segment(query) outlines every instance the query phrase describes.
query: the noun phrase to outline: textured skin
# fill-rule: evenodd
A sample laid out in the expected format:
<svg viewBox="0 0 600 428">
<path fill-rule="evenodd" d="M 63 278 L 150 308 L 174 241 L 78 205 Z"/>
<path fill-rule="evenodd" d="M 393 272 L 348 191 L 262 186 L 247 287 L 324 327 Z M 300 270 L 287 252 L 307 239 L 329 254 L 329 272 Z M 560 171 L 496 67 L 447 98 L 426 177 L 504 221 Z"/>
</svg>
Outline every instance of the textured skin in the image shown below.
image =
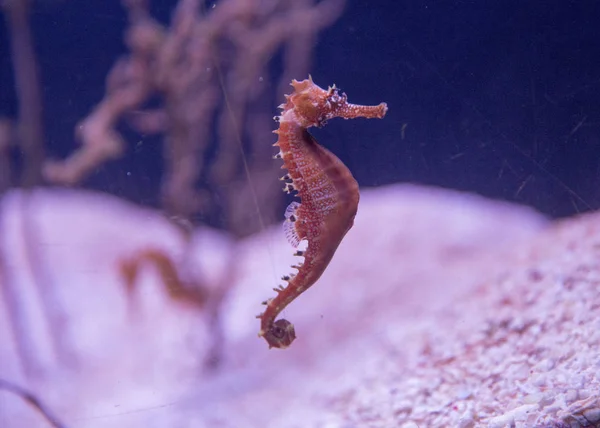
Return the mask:
<svg viewBox="0 0 600 428">
<path fill-rule="evenodd" d="M 307 241 L 307 250 L 295 254 L 304 257 L 304 262 L 292 267 L 297 273 L 284 276 L 283 280 L 288 282 L 287 287 L 276 288 L 277 296 L 264 302 L 266 309 L 258 318 L 262 321 L 259 336 L 264 337 L 270 347 L 287 348 L 295 338 L 295 329 L 289 321 L 282 319 L 274 321 L 278 314 L 296 298 L 318 280 L 330 262 L 341 241 L 353 224 L 359 201 L 358 184 L 347 167 L 332 153 L 318 144 L 307 129 L 313 126 L 323 126 L 328 119 L 339 117 L 347 119 L 358 118 L 384 118 L 388 107 L 384 102 L 376 106 L 364 106 L 347 103 L 347 97 L 334 86 L 325 90 L 314 84 L 311 78 L 300 82 L 293 80 L 294 93 L 286 97 L 286 103 L 281 106 L 283 112 L 276 119 L 280 125 L 278 130 L 274 131 L 279 137 L 274 146 L 280 147 L 280 153 L 274 157 L 283 159 L 283 168 L 288 170 L 288 174 L 282 178 L 285 182 L 284 192 L 296 191 L 301 202 L 292 204 L 286 212 L 286 235 L 294 247 L 300 241 Z"/>
</svg>

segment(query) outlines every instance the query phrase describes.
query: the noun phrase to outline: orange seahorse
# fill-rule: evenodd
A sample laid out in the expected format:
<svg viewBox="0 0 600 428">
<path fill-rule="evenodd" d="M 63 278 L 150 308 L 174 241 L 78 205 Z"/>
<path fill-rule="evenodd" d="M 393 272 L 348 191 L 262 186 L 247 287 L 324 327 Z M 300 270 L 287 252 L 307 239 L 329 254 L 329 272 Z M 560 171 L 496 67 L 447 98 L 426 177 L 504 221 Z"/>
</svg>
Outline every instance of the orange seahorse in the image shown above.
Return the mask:
<svg viewBox="0 0 600 428">
<path fill-rule="evenodd" d="M 316 282 L 325 270 L 344 236 L 352 226 L 358 208 L 359 196 L 358 184 L 347 167 L 332 153 L 318 144 L 307 129 L 313 126 L 322 127 L 328 119 L 339 117 L 346 119 L 359 118 L 383 118 L 388 110 L 385 102 L 375 106 L 362 106 L 348 103 L 346 94 L 342 93 L 334 86 L 325 90 L 316 85 L 309 76 L 308 80 L 292 81 L 293 93 L 286 96 L 286 102 L 280 106 L 282 113 L 274 119 L 279 123 L 279 129 L 273 132 L 278 135 L 278 141 L 273 145 L 279 147 L 280 151 L 274 158 L 283 160 L 282 169 L 287 169 L 288 173 L 280 179 L 285 182 L 284 192 L 296 191 L 301 202 L 292 202 L 285 211 L 284 230 L 289 242 L 296 248 L 301 241 L 307 241 L 306 251 L 297 251 L 294 255 L 304 257 L 304 263 L 291 266 L 298 272 L 282 277 L 289 284 L 273 289 L 277 292 L 277 296 L 262 303 L 266 305 L 265 311 L 256 317 L 262 321 L 259 337 L 264 337 L 270 348 L 286 348 L 294 341 L 295 335 L 294 325 L 284 319 L 275 320 L 279 313 L 297 297 Z"/>
</svg>

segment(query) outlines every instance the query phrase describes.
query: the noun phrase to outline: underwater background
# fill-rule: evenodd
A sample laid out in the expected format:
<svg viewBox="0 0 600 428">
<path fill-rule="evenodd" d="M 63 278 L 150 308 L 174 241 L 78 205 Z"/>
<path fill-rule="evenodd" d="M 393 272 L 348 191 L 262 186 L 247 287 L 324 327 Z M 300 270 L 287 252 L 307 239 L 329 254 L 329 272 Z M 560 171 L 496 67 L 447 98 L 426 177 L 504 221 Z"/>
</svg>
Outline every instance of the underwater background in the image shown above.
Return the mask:
<svg viewBox="0 0 600 428">
<path fill-rule="evenodd" d="M 595 1 L 181 0 L 0 0 L 0 427 L 224 427 L 579 428 L 600 426 L 599 284 L 600 213 L 600 3 Z M 355 104 L 388 104 L 383 120 L 329 120 L 326 126 L 309 128 L 315 140 L 342 160 L 361 187 L 357 215 L 321 277 L 280 313 L 294 322 L 296 340 L 287 350 L 267 349 L 257 316 L 299 262 L 282 227 L 287 206 L 298 197 L 281 192 L 281 160 L 274 160 L 278 107 L 293 90 L 290 81 L 310 78 L 323 89 L 334 84 Z"/>
<path fill-rule="evenodd" d="M 527 204 L 551 216 L 558 217 L 599 207 L 598 178 L 598 91 L 600 42 L 597 36 L 598 3 L 592 2 L 499 1 L 381 2 L 348 1 L 341 16 L 319 35 L 309 71 L 321 87 L 335 83 L 360 103 L 386 101 L 391 108 L 386 122 L 374 127 L 364 122 L 333 123 L 324 130 L 329 148 L 346 162 L 362 186 L 375 186 L 396 182 L 414 182 L 476 192 L 485 196 Z M 72 131 L 76 123 L 103 97 L 105 77 L 117 57 L 127 52 L 122 36 L 128 21 L 119 1 L 58 1 L 35 1 L 31 17 L 42 80 L 47 156 L 63 158 L 76 147 Z M 157 207 L 158 189 L 163 170 L 160 138 L 134 136 L 141 141 L 116 163 L 103 165 L 86 179 L 85 185 Z M 16 104 L 5 25 L 1 28 L 0 82 L 0 113 L 15 114 Z M 150 2 L 152 15 L 161 22 L 168 23 L 175 1 Z M 281 51 L 276 52 L 268 66 L 274 79 L 281 75 Z M 282 95 L 269 104 L 273 112 Z M 217 3 L 203 2 L 208 10 Z M 292 77 L 302 80 L 306 75 Z"/>
</svg>

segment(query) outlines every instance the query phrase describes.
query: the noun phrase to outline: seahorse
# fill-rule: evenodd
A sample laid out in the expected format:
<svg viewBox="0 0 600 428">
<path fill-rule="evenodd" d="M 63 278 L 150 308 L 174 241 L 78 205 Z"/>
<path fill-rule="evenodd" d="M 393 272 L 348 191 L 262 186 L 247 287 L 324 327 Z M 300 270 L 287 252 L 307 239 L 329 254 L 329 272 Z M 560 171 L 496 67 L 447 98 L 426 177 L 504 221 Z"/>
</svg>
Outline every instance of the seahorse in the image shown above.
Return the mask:
<svg viewBox="0 0 600 428">
<path fill-rule="evenodd" d="M 287 348 L 296 338 L 294 325 L 285 319 L 274 320 L 281 311 L 319 279 L 330 262 L 343 238 L 353 225 L 359 202 L 359 191 L 358 184 L 347 167 L 331 152 L 318 144 L 314 137 L 308 132 L 308 128 L 325 126 L 327 120 L 337 117 L 346 119 L 361 118 L 384 118 L 388 108 L 385 102 L 373 107 L 347 103 L 347 96 L 334 85 L 325 90 L 316 85 L 310 78 L 302 81 L 293 80 L 291 84 L 294 89 L 290 95 L 285 95 L 286 102 L 279 106 L 282 114 L 274 118 L 279 124 L 279 128 L 273 132 L 279 136 L 275 145 L 281 150 L 273 158 L 283 160 L 282 168 L 289 172 L 280 179 L 285 182 L 284 193 L 297 192 L 300 202 L 292 201 L 285 211 L 284 229 L 287 239 L 296 249 L 301 241 L 306 241 L 308 247 L 303 251 L 296 251 L 295 255 L 304 258 L 303 262 L 292 266 L 297 272 L 281 277 L 288 285 L 274 288 L 278 295 L 262 303 L 266 306 L 265 312 L 257 316 L 261 321 L 259 337 L 264 337 L 270 348 Z"/>
</svg>

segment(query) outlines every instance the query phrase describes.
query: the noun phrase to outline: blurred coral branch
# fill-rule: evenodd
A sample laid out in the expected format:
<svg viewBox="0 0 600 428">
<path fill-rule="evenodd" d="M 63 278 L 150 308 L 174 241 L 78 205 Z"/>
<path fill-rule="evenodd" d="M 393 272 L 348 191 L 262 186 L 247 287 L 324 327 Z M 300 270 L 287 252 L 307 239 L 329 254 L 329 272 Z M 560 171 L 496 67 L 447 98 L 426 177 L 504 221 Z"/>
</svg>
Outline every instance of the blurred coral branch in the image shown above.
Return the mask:
<svg viewBox="0 0 600 428">
<path fill-rule="evenodd" d="M 11 168 L 10 149 L 13 143 L 14 138 L 13 133 L 13 127 L 11 121 L 6 118 L 0 118 L 0 195 L 10 187 L 12 181 L 11 172 Z"/>
<path fill-rule="evenodd" d="M 191 287 L 181 278 L 176 265 L 168 255 L 157 249 L 150 248 L 141 251 L 133 257 L 121 260 L 120 265 L 120 270 L 125 282 L 127 296 L 131 303 L 138 276 L 143 264 L 149 264 L 155 267 L 167 292 L 172 300 L 181 302 L 200 308 L 204 307 L 208 296 L 206 290 L 200 287 Z"/>
<path fill-rule="evenodd" d="M 22 387 L 0 378 L 0 390 L 5 390 L 14 393 L 32 406 L 41 413 L 45 420 L 54 428 L 66 428 L 66 426 L 60 421 L 36 395 Z"/>
<path fill-rule="evenodd" d="M 31 0 L 0 0 L 12 43 L 12 58 L 19 112 L 15 120 L 0 120 L 0 192 L 13 185 L 16 177 L 26 190 L 19 199 L 17 229 L 23 238 L 24 261 L 33 279 L 51 337 L 52 354 L 66 366 L 73 367 L 70 339 L 64 325 L 68 317 L 41 252 L 43 243 L 30 189 L 46 180 L 50 183 L 76 185 L 105 162 L 119 158 L 128 150 L 126 138 L 116 129 L 124 123 L 143 136 L 160 133 L 164 138 L 163 153 L 162 204 L 169 215 L 184 222 L 197 214 L 220 221 L 234 236 L 240 237 L 256 231 L 277 218 L 277 209 L 282 201 L 278 181 L 273 179 L 280 165 L 272 161 L 272 114 L 284 87 L 294 76 L 307 76 L 317 33 L 340 17 L 346 0 L 219 0 L 208 11 L 201 0 L 178 0 L 167 27 L 151 17 L 147 0 L 121 0 L 130 21 L 124 38 L 129 53 L 116 60 L 107 77 L 104 97 L 76 127 L 75 136 L 82 146 L 63 161 L 45 159 L 40 78 L 30 26 Z M 210 358 L 212 364 L 219 360 L 221 338 L 219 320 L 221 303 L 234 282 L 236 263 L 219 281 L 219 286 L 209 292 L 195 275 L 181 275 L 186 265 L 170 255 L 143 249 L 124 260 L 122 268 L 127 288 L 131 293 L 139 270 L 149 264 L 157 269 L 172 298 L 204 309 L 216 334 Z M 45 369 L 31 335 L 30 316 L 23 307 L 20 272 L 13 272 L 5 261 L 2 266 L 2 287 L 25 372 L 36 373 Z M 11 157 L 18 154 L 20 149 L 22 168 Z M 273 79 L 269 74 L 277 68 L 284 69 Z"/>
<path fill-rule="evenodd" d="M 209 11 L 204 10 L 203 3 L 197 0 L 180 0 L 174 9 L 171 26 L 167 29 L 150 16 L 147 0 L 123 0 L 130 22 L 125 38 L 130 53 L 116 62 L 108 76 L 105 97 L 78 126 L 76 134 L 83 146 L 63 162 L 47 161 L 43 175 L 51 182 L 73 185 L 79 182 L 105 161 L 119 157 L 126 150 L 124 138 L 114 128 L 124 118 L 130 126 L 142 134 L 164 133 L 164 171 L 162 193 L 163 204 L 169 213 L 186 218 L 196 213 L 217 213 L 224 217 L 227 228 L 239 237 L 260 229 L 259 216 L 247 207 L 259 205 L 266 221 L 273 221 L 279 201 L 278 183 L 272 179 L 273 169 L 279 167 L 270 162 L 271 118 L 277 92 L 295 76 L 305 76 L 309 70 L 311 53 L 318 32 L 339 18 L 346 0 L 269 0 L 221 0 Z M 282 52 L 284 70 L 277 85 L 272 85 L 268 68 Z M 158 96 L 162 102 L 161 108 L 145 110 L 147 101 Z M 199 192 L 198 185 L 203 179 L 206 192 Z M 211 144 L 216 144 L 217 154 L 211 154 Z M 218 135 L 214 135 L 213 124 L 216 119 Z M 248 160 L 245 165 L 243 149 Z"/>
<path fill-rule="evenodd" d="M 216 368 L 221 362 L 224 340 L 220 318 L 222 304 L 228 293 L 237 279 L 238 270 L 235 262 L 239 255 L 232 247 L 228 253 L 229 267 L 209 291 L 205 282 L 196 275 L 185 274 L 189 269 L 189 260 L 178 260 L 174 261 L 170 255 L 157 248 L 146 248 L 119 261 L 119 270 L 124 281 L 130 315 L 137 312 L 137 303 L 134 299 L 139 275 L 142 269 L 147 265 L 154 267 L 171 301 L 205 311 L 211 334 L 211 343 L 207 346 L 208 354 L 204 362 L 204 368 L 210 370 Z M 187 259 L 193 251 L 188 251 L 184 255 Z M 191 243 L 188 238 L 187 244 L 189 249 Z"/>
<path fill-rule="evenodd" d="M 44 129 L 43 131 L 41 84 L 30 22 L 31 0 L 6 0 L 1 3 L 10 36 L 12 63 L 18 102 L 18 112 L 14 127 L 9 123 L 3 125 L 0 133 L 0 159 L 4 159 L 6 170 L 1 172 L 0 188 L 4 187 L 3 182 L 10 184 L 10 147 L 13 143 L 20 149 L 21 163 L 19 184 L 26 190 L 21 198 L 22 216 L 20 225 L 24 237 L 25 251 L 37 289 L 39 296 L 43 303 L 44 314 L 50 327 L 54 351 L 59 358 L 66 361 L 67 338 L 61 331 L 61 324 L 65 316 L 54 285 L 50 280 L 36 237 L 37 225 L 29 209 L 31 196 L 30 192 L 33 187 L 40 184 L 42 164 L 44 157 Z M 5 297 L 11 306 L 9 313 L 16 318 L 11 320 L 17 334 L 17 340 L 23 342 L 21 348 L 31 351 L 29 329 L 21 324 L 27 322 L 18 308 L 21 304 L 19 300 L 18 285 L 11 281 L 7 281 L 3 284 Z M 31 373 L 40 370 L 40 364 L 35 361 L 38 353 L 24 351 L 22 359 L 26 372 Z"/>
<path fill-rule="evenodd" d="M 21 150 L 23 158 L 23 170 L 21 176 L 21 186 L 30 187 L 39 184 L 41 177 L 41 168 L 44 157 L 42 114 L 42 102 L 38 67 L 35 52 L 33 46 L 33 39 L 29 20 L 30 0 L 4 0 L 0 5 L 3 9 L 11 41 L 11 51 L 18 102 L 18 120 L 16 126 L 16 140 Z"/>
</svg>

